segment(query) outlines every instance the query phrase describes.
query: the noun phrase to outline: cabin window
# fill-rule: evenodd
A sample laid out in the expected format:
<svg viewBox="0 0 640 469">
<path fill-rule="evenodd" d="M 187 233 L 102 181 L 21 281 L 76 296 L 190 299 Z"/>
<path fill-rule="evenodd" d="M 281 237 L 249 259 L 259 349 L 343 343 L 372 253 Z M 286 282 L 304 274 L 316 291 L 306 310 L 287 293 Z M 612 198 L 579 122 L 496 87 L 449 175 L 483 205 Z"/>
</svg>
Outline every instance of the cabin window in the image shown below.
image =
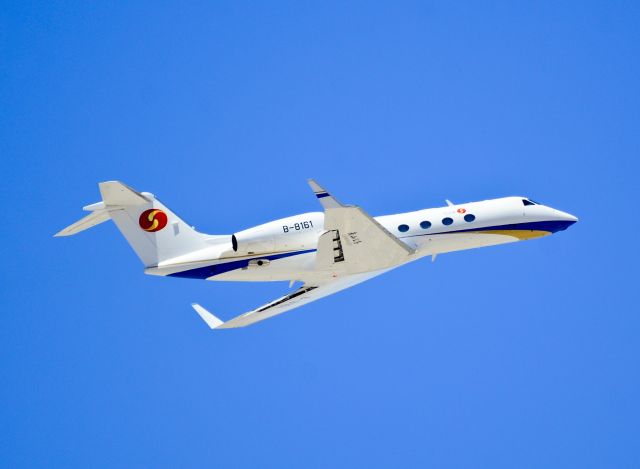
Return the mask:
<svg viewBox="0 0 640 469">
<path fill-rule="evenodd" d="M 405 224 L 402 224 L 398 226 L 398 231 L 403 232 L 403 233 L 408 231 L 409 230 L 409 226 Z"/>
<path fill-rule="evenodd" d="M 453 223 L 453 219 L 449 217 L 446 217 L 442 219 L 442 221 L 443 225 L 447 225 L 447 226 L 452 224 Z"/>
<path fill-rule="evenodd" d="M 475 219 L 476 218 L 475 215 L 471 214 L 467 214 L 464 216 L 464 220 L 467 222 L 473 222 Z"/>
<path fill-rule="evenodd" d="M 431 227 L 431 222 L 429 221 L 424 221 L 420 222 L 420 227 L 423 229 L 427 229 Z"/>
</svg>

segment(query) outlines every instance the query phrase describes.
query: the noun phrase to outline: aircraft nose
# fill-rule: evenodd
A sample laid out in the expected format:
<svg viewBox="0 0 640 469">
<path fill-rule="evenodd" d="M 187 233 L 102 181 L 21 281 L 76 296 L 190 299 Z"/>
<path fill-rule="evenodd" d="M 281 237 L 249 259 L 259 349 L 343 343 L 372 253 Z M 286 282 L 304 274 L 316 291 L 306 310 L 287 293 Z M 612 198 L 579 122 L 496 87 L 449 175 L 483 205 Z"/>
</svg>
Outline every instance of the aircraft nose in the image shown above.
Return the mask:
<svg viewBox="0 0 640 469">
<path fill-rule="evenodd" d="M 553 222 L 554 226 L 552 232 L 556 232 L 566 230 L 570 226 L 574 224 L 578 221 L 577 217 L 571 214 L 559 210 L 553 209 L 555 221 Z"/>
<path fill-rule="evenodd" d="M 578 218 L 575 216 L 566 212 L 560 211 L 561 210 L 556 210 L 556 212 L 560 219 L 567 222 L 572 222 L 572 224 L 577 222 Z"/>
</svg>

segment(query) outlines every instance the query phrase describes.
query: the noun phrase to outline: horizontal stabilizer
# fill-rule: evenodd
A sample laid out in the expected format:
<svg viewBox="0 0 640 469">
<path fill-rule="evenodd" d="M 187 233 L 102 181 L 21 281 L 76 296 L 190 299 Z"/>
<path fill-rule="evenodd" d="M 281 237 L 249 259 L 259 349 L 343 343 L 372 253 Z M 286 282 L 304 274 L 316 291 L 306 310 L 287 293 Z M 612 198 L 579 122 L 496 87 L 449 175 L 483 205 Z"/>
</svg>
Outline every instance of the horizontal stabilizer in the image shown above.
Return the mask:
<svg viewBox="0 0 640 469">
<path fill-rule="evenodd" d="M 104 209 L 106 208 L 104 203 L 105 202 L 102 201 L 95 203 L 82 207 L 84 208 L 81 208 L 85 211 L 93 212 L 94 211 Z"/>
<path fill-rule="evenodd" d="M 56 237 L 71 236 L 111 219 L 108 210 L 96 210 L 69 226 L 60 231 L 54 235 Z"/>
</svg>

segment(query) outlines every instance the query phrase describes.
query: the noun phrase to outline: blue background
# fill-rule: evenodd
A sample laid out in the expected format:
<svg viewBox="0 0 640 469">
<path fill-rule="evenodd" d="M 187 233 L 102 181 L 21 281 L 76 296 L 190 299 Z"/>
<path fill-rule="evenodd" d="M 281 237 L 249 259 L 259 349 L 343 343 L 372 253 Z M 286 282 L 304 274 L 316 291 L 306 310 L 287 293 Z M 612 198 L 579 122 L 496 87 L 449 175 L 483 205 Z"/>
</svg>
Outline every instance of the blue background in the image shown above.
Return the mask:
<svg viewBox="0 0 640 469">
<path fill-rule="evenodd" d="M 637 308 L 638 258 L 637 158 L 640 150 L 640 5 L 636 2 L 566 2 L 562 3 L 348 2 L 287 3 L 137 2 L 3 2 L 1 10 L 0 129 L 1 200 L 3 205 L 0 352 L 0 464 L 4 467 L 562 467 L 639 467 L 640 321 Z M 460 202 L 522 194 L 581 217 L 570 230 L 543 239 L 440 256 L 435 263 L 419 261 L 331 297 L 247 329 L 211 332 L 188 305 L 196 300 L 226 319 L 287 292 L 287 284 L 236 284 L 150 277 L 110 222 L 72 238 L 54 239 L 51 235 L 83 215 L 79 207 L 99 200 L 97 182 L 116 178 L 155 195 L 201 231 L 222 234 L 320 207 L 305 183 L 314 176 L 343 200 L 378 215 L 443 205 L 445 197 Z"/>
</svg>

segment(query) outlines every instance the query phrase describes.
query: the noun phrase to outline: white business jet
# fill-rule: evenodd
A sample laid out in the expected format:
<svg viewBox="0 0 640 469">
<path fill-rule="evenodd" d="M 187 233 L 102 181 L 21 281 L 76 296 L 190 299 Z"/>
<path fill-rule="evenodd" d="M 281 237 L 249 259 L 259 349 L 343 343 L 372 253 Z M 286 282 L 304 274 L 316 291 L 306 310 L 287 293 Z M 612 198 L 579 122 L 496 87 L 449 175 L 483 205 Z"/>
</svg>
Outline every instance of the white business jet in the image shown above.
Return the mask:
<svg viewBox="0 0 640 469">
<path fill-rule="evenodd" d="M 345 289 L 419 258 L 431 256 L 433 261 L 438 254 L 537 238 L 564 230 L 576 222 L 577 217 L 522 197 L 509 197 L 462 204 L 447 202 L 447 206 L 385 216 L 372 217 L 358 206 L 344 205 L 312 179 L 308 182 L 323 208 L 324 212 L 311 212 L 273 221 L 229 235 L 210 235 L 198 232 L 166 207 L 152 193 L 136 191 L 118 180 L 98 184 L 103 201 L 84 207 L 90 214 L 59 232 L 54 236 L 70 236 L 106 221 L 112 219 L 145 266 L 145 274 L 222 281 L 290 281 L 290 289 L 296 281 L 304 283 L 300 288 L 263 306 L 224 322 L 198 304 L 191 305 L 212 329 L 243 327 L 282 313 Z"/>
</svg>

